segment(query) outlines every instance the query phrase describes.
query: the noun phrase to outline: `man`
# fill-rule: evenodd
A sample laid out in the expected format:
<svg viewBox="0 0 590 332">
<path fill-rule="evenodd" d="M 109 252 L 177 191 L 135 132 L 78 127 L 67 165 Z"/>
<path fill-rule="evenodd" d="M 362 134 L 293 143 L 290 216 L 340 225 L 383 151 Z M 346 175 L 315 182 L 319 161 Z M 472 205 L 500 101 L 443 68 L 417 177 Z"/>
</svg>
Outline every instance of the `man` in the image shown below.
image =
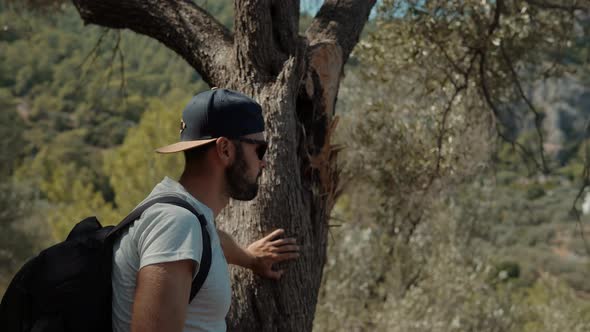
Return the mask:
<svg viewBox="0 0 590 332">
<path fill-rule="evenodd" d="M 273 271 L 273 264 L 280 261 L 297 258 L 299 249 L 293 238 L 281 238 L 284 230 L 276 230 L 264 238 L 253 243 L 245 249 L 236 244 L 229 235 L 215 228 L 214 219 L 228 203 L 230 198 L 241 200 L 252 200 L 258 192 L 258 179 L 266 165 L 264 158 L 268 143 L 263 138 L 264 125 L 261 106 L 251 98 L 237 92 L 225 89 L 215 89 L 195 95 L 183 111 L 181 127 L 180 142 L 158 149 L 159 153 L 183 152 L 185 156 L 185 169 L 178 183 L 167 177 L 155 187 L 146 200 L 163 195 L 180 197 L 188 202 L 207 219 L 207 228 L 211 239 L 212 255 L 210 271 L 201 289 L 192 302 L 188 305 L 192 279 L 197 275 L 203 249 L 201 228 L 196 217 L 186 209 L 168 204 L 157 204 L 149 208 L 121 237 L 115 245 L 112 277 L 113 291 L 113 328 L 114 332 L 133 331 L 221 331 L 226 330 L 225 319 L 231 300 L 231 289 L 227 263 L 243 266 L 264 277 L 279 279 L 284 271 Z"/>
</svg>

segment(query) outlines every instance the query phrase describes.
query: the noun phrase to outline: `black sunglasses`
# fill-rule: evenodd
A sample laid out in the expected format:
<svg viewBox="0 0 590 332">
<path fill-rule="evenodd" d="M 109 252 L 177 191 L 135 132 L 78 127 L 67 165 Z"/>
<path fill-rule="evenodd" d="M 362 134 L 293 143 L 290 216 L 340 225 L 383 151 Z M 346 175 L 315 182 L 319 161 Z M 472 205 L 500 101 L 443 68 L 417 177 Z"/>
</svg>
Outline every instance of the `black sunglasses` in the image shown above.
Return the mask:
<svg viewBox="0 0 590 332">
<path fill-rule="evenodd" d="M 257 145 L 256 150 L 257 155 L 260 161 L 261 160 L 262 160 L 267 150 L 268 146 L 268 142 L 261 140 L 253 139 L 241 137 L 236 139 L 237 140 L 241 142 L 252 144 L 256 144 Z"/>
</svg>

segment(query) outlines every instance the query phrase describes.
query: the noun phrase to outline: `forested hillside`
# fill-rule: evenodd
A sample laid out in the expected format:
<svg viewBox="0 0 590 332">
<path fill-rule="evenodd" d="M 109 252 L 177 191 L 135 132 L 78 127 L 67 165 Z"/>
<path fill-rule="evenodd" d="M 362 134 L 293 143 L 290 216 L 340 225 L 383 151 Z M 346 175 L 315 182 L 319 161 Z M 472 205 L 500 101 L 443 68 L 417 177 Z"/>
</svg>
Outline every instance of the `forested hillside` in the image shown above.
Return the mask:
<svg viewBox="0 0 590 332">
<path fill-rule="evenodd" d="M 0 92 L 3 107 L 0 128 L 2 135 L 2 185 L 8 189 L 3 191 L 2 236 L 7 237 L 1 253 L 2 283 L 12 274 L 11 270 L 35 249 L 62 238 L 74 221 L 86 215 L 97 214 L 106 223 L 116 223 L 120 216 L 116 193 L 117 183 L 112 177 L 128 175 L 119 173 L 121 161 L 129 164 L 125 172 L 147 166 L 146 160 L 155 146 L 153 139 L 165 141 L 175 132 L 167 126 L 173 126 L 179 110 L 194 93 L 207 88 L 193 70 L 179 57 L 154 40 L 128 32 L 119 33 L 95 27 L 84 27 L 72 6 L 64 5 L 50 14 L 4 4 L 0 13 L 2 28 L 0 32 Z M 149 112 L 168 119 L 151 123 L 155 127 L 148 137 L 140 137 L 138 149 L 122 150 L 124 160 L 109 158 L 124 142 L 130 128 L 136 128 L 143 118 L 149 118 Z M 27 244 L 21 237 L 39 236 Z M 146 183 L 141 189 L 154 183 L 143 177 Z M 125 211 L 130 209 L 130 204 L 124 204 Z M 128 183 L 132 188 L 142 184 Z M 118 195 L 128 195 L 123 190 Z M 219 13 L 224 8 L 217 6 Z"/>
<path fill-rule="evenodd" d="M 572 205 L 579 209 L 588 189 L 576 201 L 590 156 L 590 16 L 580 16 L 573 31 L 564 16 L 552 16 L 534 8 L 506 10 L 505 21 L 512 24 L 497 36 L 518 61 L 524 94 L 542 116 L 543 153 L 540 157 L 536 122 L 525 101 L 511 98 L 520 91 L 505 84 L 511 72 L 497 49 L 489 62 L 492 99 L 509 120 L 493 122 L 476 78 L 465 79 L 465 86 L 455 94 L 462 71 L 447 63 L 482 37 L 471 15 L 457 15 L 458 11 L 429 16 L 426 9 L 408 15 L 413 7 L 403 6 L 404 14 L 392 13 L 395 1 L 384 1 L 380 12 L 371 21 L 346 68 L 338 99 L 337 143 L 343 148 L 340 155 L 342 193 L 332 213 L 330 246 L 314 328 L 319 331 L 367 330 L 408 331 L 588 331 L 590 324 L 590 215 L 575 216 Z M 133 33 L 83 25 L 74 7 L 67 3 L 44 11 L 0 2 L 0 295 L 21 263 L 43 247 L 62 240 L 77 220 L 95 214 L 105 224 L 115 223 L 138 203 L 164 175 L 179 176 L 180 156 L 156 156 L 152 150 L 177 138 L 179 112 L 194 93 L 208 88 L 184 60 L 154 40 Z M 202 2 L 224 25 L 232 27 L 232 6 L 226 0 Z M 528 16 L 561 24 L 551 32 L 529 31 L 523 36 Z M 556 42 L 558 33 L 568 33 L 571 39 Z M 545 77 L 538 74 L 544 66 L 551 68 Z M 526 146 L 533 154 L 523 154 L 518 145 Z M 502 140 L 495 127 L 507 129 Z M 468 68 L 467 56 L 456 62 Z M 546 157 L 547 171 L 539 164 Z M 305 8 L 317 8 L 311 0 Z M 302 14 L 302 24 L 310 20 Z"/>
</svg>

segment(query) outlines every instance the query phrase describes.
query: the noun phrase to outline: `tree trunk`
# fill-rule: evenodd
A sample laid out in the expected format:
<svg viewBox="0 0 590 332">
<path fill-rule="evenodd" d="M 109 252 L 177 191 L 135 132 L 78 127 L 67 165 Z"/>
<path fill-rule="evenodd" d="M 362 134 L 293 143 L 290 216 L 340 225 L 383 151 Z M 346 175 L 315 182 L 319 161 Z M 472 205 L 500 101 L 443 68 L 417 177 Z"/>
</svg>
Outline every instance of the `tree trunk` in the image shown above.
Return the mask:
<svg viewBox="0 0 590 332">
<path fill-rule="evenodd" d="M 123 0 L 73 0 L 84 22 L 115 28 L 126 28 L 156 38 L 187 60 L 210 86 L 231 88 L 252 96 L 262 104 L 266 123 L 266 136 L 270 143 L 267 159 L 268 166 L 261 178 L 261 186 L 258 197 L 252 202 L 243 203 L 233 201 L 216 222 L 219 227 L 234 235 L 239 243 L 247 244 L 277 228 L 285 228 L 287 236 L 295 236 L 302 247 L 301 258 L 283 265 L 288 271 L 279 282 L 262 279 L 243 269 L 232 268 L 233 299 L 228 321 L 228 331 L 311 331 L 325 261 L 329 215 L 338 192 L 338 170 L 336 164 L 336 148 L 329 142 L 335 126 L 334 109 L 343 66 L 357 41 L 375 0 L 326 0 L 304 37 L 298 35 L 299 15 L 299 1 L 269 0 L 235 0 L 235 30 L 233 34 L 195 4 L 189 1 Z"/>
</svg>

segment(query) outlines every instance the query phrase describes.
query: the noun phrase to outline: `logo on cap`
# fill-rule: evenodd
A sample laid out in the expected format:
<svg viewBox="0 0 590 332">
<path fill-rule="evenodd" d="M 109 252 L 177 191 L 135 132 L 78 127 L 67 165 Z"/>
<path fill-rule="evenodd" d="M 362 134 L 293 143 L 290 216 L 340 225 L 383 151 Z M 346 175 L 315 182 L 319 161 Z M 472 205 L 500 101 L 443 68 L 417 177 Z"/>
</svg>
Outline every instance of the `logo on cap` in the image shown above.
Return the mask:
<svg viewBox="0 0 590 332">
<path fill-rule="evenodd" d="M 181 135 L 182 133 L 185 129 L 186 128 L 186 124 L 183 119 L 181 119 L 180 130 Z"/>
</svg>

